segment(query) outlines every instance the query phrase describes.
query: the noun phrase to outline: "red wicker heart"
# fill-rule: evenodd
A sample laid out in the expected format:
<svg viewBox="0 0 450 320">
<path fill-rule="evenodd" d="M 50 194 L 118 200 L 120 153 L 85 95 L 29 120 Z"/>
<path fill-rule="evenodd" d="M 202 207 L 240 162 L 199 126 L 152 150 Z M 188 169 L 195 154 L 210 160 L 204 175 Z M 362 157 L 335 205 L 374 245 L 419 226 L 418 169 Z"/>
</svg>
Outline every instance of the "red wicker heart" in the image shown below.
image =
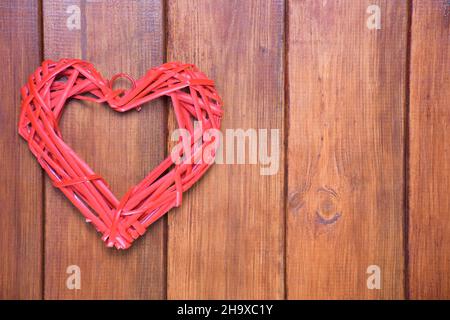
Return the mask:
<svg viewBox="0 0 450 320">
<path fill-rule="evenodd" d="M 19 125 L 19 133 L 28 143 L 30 149 L 53 182 L 81 212 L 88 222 L 92 223 L 103 235 L 102 239 L 111 247 L 122 249 L 129 248 L 133 241 L 143 234 L 150 225 L 171 209 L 181 204 L 182 193 L 189 189 L 206 171 L 211 166 L 211 161 L 198 161 L 199 142 L 204 147 L 210 145 L 213 155 L 219 142 L 212 139 L 206 143 L 202 133 L 210 129 L 219 129 L 222 115 L 222 102 L 214 86 L 214 82 L 208 78 L 193 65 L 173 62 L 149 70 L 144 77 L 136 81 L 125 74 L 118 74 L 109 81 L 104 79 L 89 62 L 76 59 L 63 59 L 58 62 L 46 61 L 29 77 L 29 82 L 21 89 L 22 101 Z M 187 130 L 190 134 L 190 154 L 181 149 L 179 156 L 184 156 L 181 162 L 173 163 L 171 155 L 167 158 L 144 178 L 139 184 L 131 188 L 120 201 L 113 194 L 104 180 L 89 167 L 63 140 L 58 124 L 63 109 L 68 99 L 88 100 L 98 102 L 106 102 L 114 111 L 123 112 L 133 109 L 139 109 L 141 105 L 162 96 L 170 96 L 179 127 Z M 129 90 L 113 90 L 112 83 L 119 77 L 125 77 L 133 83 Z M 193 127 L 194 120 L 200 122 L 201 126 Z"/>
</svg>

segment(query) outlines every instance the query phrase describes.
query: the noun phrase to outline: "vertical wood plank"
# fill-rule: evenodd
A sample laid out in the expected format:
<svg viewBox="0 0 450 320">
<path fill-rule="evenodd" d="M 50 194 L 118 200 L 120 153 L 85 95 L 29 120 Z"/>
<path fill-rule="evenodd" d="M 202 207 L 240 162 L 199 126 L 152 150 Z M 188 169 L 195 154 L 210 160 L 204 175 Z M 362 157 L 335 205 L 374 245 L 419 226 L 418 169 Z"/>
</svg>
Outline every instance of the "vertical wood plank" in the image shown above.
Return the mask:
<svg viewBox="0 0 450 320">
<path fill-rule="evenodd" d="M 284 223 L 283 200 L 283 160 L 281 157 L 278 174 L 261 177 L 259 165 L 215 165 L 198 184 L 184 196 L 182 207 L 169 214 L 168 240 L 168 299 L 251 298 L 283 298 L 284 293 L 283 234 Z M 169 0 L 168 5 L 168 59 L 194 63 L 215 81 L 224 102 L 225 114 L 222 129 L 231 128 L 253 129 L 265 128 L 280 129 L 280 153 L 283 154 L 283 84 L 283 48 L 284 4 L 282 0 L 266 1 L 187 1 Z"/>
<path fill-rule="evenodd" d="M 404 294 L 403 210 L 404 204 L 404 124 L 406 52 L 407 44 L 407 2 L 382 0 L 364 1 L 343 0 L 337 1 L 299 1 L 289 0 L 288 66 L 289 76 L 288 184 L 287 237 L 287 297 L 291 299 L 308 298 L 317 299 L 362 298 L 402 298 Z M 378 265 L 381 271 L 381 290 L 368 290 L 366 269 L 371 265 Z M 375 3 L 381 10 L 381 30 L 369 30 L 366 24 L 368 17 L 367 8 Z"/>
<path fill-rule="evenodd" d="M 19 136 L 17 132 L 18 115 L 20 110 L 20 89 L 26 82 L 29 76 L 40 62 L 40 43 L 39 10 L 37 1 L 13 1 L 7 0 L 0 3 L 0 55 L 4 62 L 0 76 L 0 93 L 2 97 L 0 108 L 0 167 L 2 171 L 0 175 L 0 201 L 2 208 L 0 216 L 0 299 L 40 299 L 42 295 L 42 177 L 40 168 L 28 148 L 26 143 Z"/>
<path fill-rule="evenodd" d="M 449 218 L 450 206 L 450 151 L 448 139 L 450 132 L 450 111 L 449 107 L 450 97 L 450 3 L 446 1 L 413 1 L 411 41 L 410 131 L 410 166 L 409 225 L 410 299 L 450 299 L 450 222 Z"/>
<path fill-rule="evenodd" d="M 165 298 L 165 269 L 164 220 L 159 221 L 127 251 L 121 252 L 106 247 L 93 227 L 85 223 L 81 215 L 58 190 L 54 189 L 47 180 L 46 200 L 45 298 L 78 298 L 109 299 Z M 44 35 L 45 57 L 55 59 L 66 57 L 75 57 L 90 60 L 107 79 L 118 72 L 125 72 L 136 78 L 143 76 L 148 68 L 162 63 L 164 54 L 163 9 L 162 0 L 126 1 L 66 1 L 44 0 Z M 76 102 L 71 102 L 62 118 L 62 133 L 66 140 L 96 172 L 100 173 L 109 183 L 114 193 L 120 197 L 132 186 L 145 177 L 148 172 L 164 158 L 166 146 L 166 112 L 162 101 L 143 106 L 141 112 L 116 113 L 104 105 Z M 70 265 L 78 265 L 81 270 L 81 290 L 67 290 L 66 285 L 66 268 Z M 67 20 L 77 9 L 67 10 L 72 5 L 77 5 L 81 13 L 81 29 L 68 30 Z M 128 86 L 126 82 L 117 86 Z"/>
</svg>

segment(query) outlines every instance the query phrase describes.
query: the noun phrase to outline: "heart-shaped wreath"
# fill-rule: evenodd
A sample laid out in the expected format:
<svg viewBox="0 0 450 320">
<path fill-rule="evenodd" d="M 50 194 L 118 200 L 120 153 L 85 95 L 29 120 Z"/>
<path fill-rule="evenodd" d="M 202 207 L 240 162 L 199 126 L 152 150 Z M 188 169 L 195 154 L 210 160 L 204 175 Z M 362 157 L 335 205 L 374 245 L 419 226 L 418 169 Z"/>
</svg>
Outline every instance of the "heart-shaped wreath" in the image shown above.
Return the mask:
<svg viewBox="0 0 450 320">
<path fill-rule="evenodd" d="M 28 143 L 30 149 L 53 182 L 81 212 L 88 222 L 92 223 L 103 235 L 102 239 L 110 247 L 121 249 L 129 248 L 133 241 L 143 234 L 150 225 L 171 209 L 181 204 L 182 194 L 198 181 L 211 165 L 213 161 L 197 161 L 203 156 L 201 147 L 209 146 L 211 151 L 210 157 L 214 157 L 218 144 L 217 139 L 204 140 L 204 133 L 210 129 L 219 129 L 222 115 L 222 102 L 214 86 L 214 82 L 208 78 L 192 64 L 184 64 L 176 62 L 167 63 L 151 69 L 140 79 L 136 81 L 128 75 L 121 73 L 115 76 L 109 81 L 104 79 L 89 62 L 77 59 L 63 59 L 58 62 L 44 61 L 29 78 L 28 82 L 21 90 L 22 100 L 19 124 L 19 133 Z M 114 111 L 123 112 L 133 109 L 139 110 L 141 105 L 162 96 L 170 96 L 179 128 L 189 131 L 189 153 L 184 147 L 179 149 L 180 162 L 173 162 L 173 156 L 169 156 L 152 171 L 137 185 L 131 188 L 120 201 L 114 196 L 106 182 L 97 174 L 64 142 L 58 126 L 62 111 L 68 99 L 86 100 L 101 103 L 106 102 Z M 120 77 L 126 77 L 133 85 L 129 90 L 113 89 L 113 82 Z M 197 121 L 202 125 L 194 126 L 193 121 Z M 186 146 L 186 140 L 178 143 Z"/>
</svg>

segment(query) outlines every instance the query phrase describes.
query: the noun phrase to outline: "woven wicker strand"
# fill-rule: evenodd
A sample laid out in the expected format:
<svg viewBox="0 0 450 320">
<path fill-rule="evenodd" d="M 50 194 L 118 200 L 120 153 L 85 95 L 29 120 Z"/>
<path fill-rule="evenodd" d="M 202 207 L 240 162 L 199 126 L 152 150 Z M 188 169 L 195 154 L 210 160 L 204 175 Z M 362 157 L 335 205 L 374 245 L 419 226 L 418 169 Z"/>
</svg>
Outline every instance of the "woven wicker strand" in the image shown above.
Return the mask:
<svg viewBox="0 0 450 320">
<path fill-rule="evenodd" d="M 208 78 L 193 65 L 172 62 L 150 69 L 141 79 L 136 80 L 123 73 L 117 74 L 109 81 L 104 79 L 89 62 L 76 59 L 63 59 L 57 62 L 47 60 L 30 76 L 28 82 L 21 90 L 22 100 L 19 124 L 19 134 L 28 142 L 29 148 L 52 181 L 80 211 L 88 222 L 93 224 L 98 231 L 102 233 L 102 239 L 110 247 L 121 249 L 128 249 L 134 240 L 143 235 L 148 227 L 172 208 L 181 205 L 183 193 L 199 180 L 211 165 L 211 161 L 198 161 L 203 155 L 200 150 L 212 149 L 212 157 L 219 144 L 216 140 L 203 141 L 203 133 L 209 129 L 220 129 L 220 124 L 223 113 L 221 100 L 214 86 L 214 82 Z M 140 110 L 141 105 L 162 96 L 170 96 L 179 128 L 188 130 L 191 138 L 188 144 L 191 148 L 190 156 L 180 147 L 179 155 L 184 157 L 181 163 L 173 163 L 171 155 L 155 168 L 137 185 L 131 188 L 120 201 L 116 198 L 103 178 L 92 170 L 64 141 L 58 126 L 62 111 L 68 99 L 88 100 L 101 103 L 105 102 L 115 111 L 124 112 L 134 109 Z M 113 89 L 113 82 L 120 77 L 128 79 L 133 86 L 129 89 Z M 199 130 L 194 128 L 193 121 L 199 121 L 202 125 Z M 179 141 L 180 145 L 187 142 Z M 203 148 L 198 148 L 199 142 Z"/>
</svg>

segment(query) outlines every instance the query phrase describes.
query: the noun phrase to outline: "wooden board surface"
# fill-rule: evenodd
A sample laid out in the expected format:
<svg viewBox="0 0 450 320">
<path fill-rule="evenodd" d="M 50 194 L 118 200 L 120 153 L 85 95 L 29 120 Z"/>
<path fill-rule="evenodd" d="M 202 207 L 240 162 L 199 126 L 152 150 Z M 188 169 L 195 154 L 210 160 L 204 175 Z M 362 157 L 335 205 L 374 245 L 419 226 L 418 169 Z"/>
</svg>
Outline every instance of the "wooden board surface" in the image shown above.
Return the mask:
<svg viewBox="0 0 450 320">
<path fill-rule="evenodd" d="M 407 44 L 407 7 L 404 1 L 289 1 L 288 67 L 289 71 L 288 165 L 287 256 L 287 298 L 337 299 L 342 298 L 404 298 L 404 263 L 403 240 L 404 198 L 403 171 L 405 84 Z M 382 18 L 381 30 L 369 29 L 365 23 L 368 18 L 367 7 L 372 4 L 379 5 Z M 372 265 L 379 266 L 382 278 L 380 290 L 368 290 L 366 269 Z"/>
<path fill-rule="evenodd" d="M 333 299 L 450 298 L 450 225 L 449 221 L 450 156 L 447 138 L 449 131 L 450 4 L 445 0 L 267 0 L 192 0 L 116 0 L 4 1 L 0 5 L 0 53 L 6 63 L 0 77 L 0 88 L 3 98 L 0 108 L 0 219 L 0 298 L 39 299 L 165 299 L 232 298 L 273 299 Z M 262 164 L 258 154 L 256 164 L 239 164 L 216 164 L 183 198 L 183 205 L 156 223 L 129 250 L 120 252 L 106 248 L 100 236 L 44 175 L 17 131 L 20 88 L 43 58 L 56 58 L 75 57 L 90 60 L 107 79 L 123 71 L 138 79 L 149 68 L 174 59 L 195 64 L 215 81 L 226 111 L 221 131 L 240 129 L 278 129 L 279 159 L 276 175 L 261 175 Z M 166 98 L 147 105 L 139 112 L 117 114 L 104 105 L 70 101 L 61 121 L 62 136 L 87 163 L 107 180 L 119 198 L 165 157 L 173 143 L 167 139 L 175 124 Z M 68 290 L 66 269 L 73 264 L 81 268 L 81 290 Z M 374 265 L 380 267 L 381 289 L 369 290 L 367 269 Z M 378 9 L 382 28 L 368 29 Z M 225 150 L 232 140 L 231 134 L 224 142 Z M 115 87 L 130 86 L 119 80 Z"/>
<path fill-rule="evenodd" d="M 411 36 L 411 76 L 410 99 L 410 187 L 409 210 L 410 214 L 409 225 L 410 297 L 414 299 L 450 299 L 450 222 L 449 218 L 450 206 L 450 145 L 448 139 L 450 131 L 450 3 L 443 1 L 413 1 L 412 31 Z"/>
<path fill-rule="evenodd" d="M 106 247 L 93 227 L 85 223 L 77 209 L 72 206 L 66 198 L 47 181 L 45 209 L 46 222 L 45 257 L 45 299 L 64 298 L 118 298 L 122 299 L 151 298 L 165 298 L 165 288 L 164 219 L 158 222 L 148 230 L 147 234 L 136 242 L 130 250 L 120 252 Z M 77 57 L 91 61 L 106 78 L 111 78 L 115 73 L 125 72 L 136 78 L 141 77 L 150 67 L 162 64 L 164 55 L 163 12 L 162 1 L 114 1 L 113 5 L 99 1 L 64 1 L 44 0 L 44 36 L 45 58 Z M 146 104 L 140 112 L 135 111 L 124 114 L 115 113 L 105 105 L 74 102 L 69 105 L 62 119 L 62 132 L 67 141 L 95 171 L 101 174 L 109 183 L 114 193 L 120 198 L 164 158 L 166 146 L 166 119 L 164 102 Z M 81 290 L 68 290 L 66 286 L 66 267 L 77 264 L 81 270 Z M 67 7 L 77 4 L 81 13 L 81 29 L 69 30 L 67 26 L 69 15 Z M 127 82 L 116 85 L 128 86 Z"/>
<path fill-rule="evenodd" d="M 284 297 L 283 233 L 284 225 L 283 185 L 284 175 L 281 157 L 278 174 L 261 176 L 259 165 L 215 165 L 195 187 L 187 193 L 182 207 L 169 214 L 168 243 L 168 298 L 174 299 L 221 298 L 266 298 L 279 299 Z M 283 34 L 284 8 L 283 1 L 172 1 L 168 2 L 168 60 L 180 60 L 194 63 L 217 83 L 217 87 L 224 101 L 225 114 L 222 129 L 280 129 L 280 154 L 283 155 L 283 118 L 284 114 L 283 91 Z"/>
<path fill-rule="evenodd" d="M 0 166 L 1 170 L 0 179 L 0 201 L 2 208 L 0 216 L 0 299 L 38 299 L 42 297 L 42 177 L 40 168 L 28 148 L 26 142 L 21 139 L 18 134 L 17 124 L 20 107 L 20 89 L 26 82 L 28 78 L 40 61 L 40 43 L 39 12 L 37 2 L 8 0 L 0 2 L 0 54 L 4 63 L 0 77 L 0 93 L 2 97 L 0 108 Z"/>
</svg>

